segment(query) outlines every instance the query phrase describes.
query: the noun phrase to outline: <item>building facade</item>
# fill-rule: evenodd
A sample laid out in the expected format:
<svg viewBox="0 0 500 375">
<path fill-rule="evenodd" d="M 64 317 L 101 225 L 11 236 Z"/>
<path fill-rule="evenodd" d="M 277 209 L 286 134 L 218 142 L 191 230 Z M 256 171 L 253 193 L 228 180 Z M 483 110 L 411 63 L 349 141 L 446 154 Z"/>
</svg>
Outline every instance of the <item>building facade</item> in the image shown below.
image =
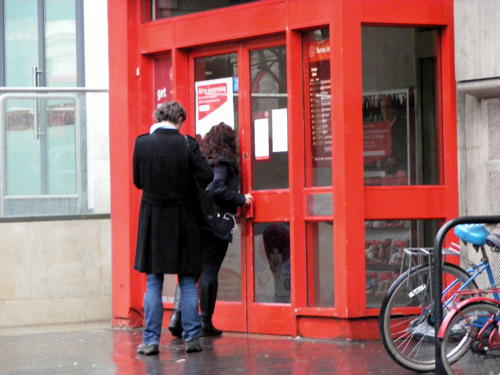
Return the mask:
<svg viewBox="0 0 500 375">
<path fill-rule="evenodd" d="M 177 1 L 109 1 L 110 65 L 110 106 L 113 266 L 113 325 L 141 326 L 144 277 L 132 270 L 140 193 L 131 183 L 131 158 L 135 136 L 148 131 L 155 106 L 166 100 L 177 100 L 185 105 L 189 113 L 184 132 L 202 137 L 212 125 L 224 120 L 238 132 L 242 191 L 255 195 L 253 207 L 240 212 L 239 232 L 232 243 L 220 274 L 220 296 L 214 322 L 223 329 L 244 332 L 329 337 L 376 338 L 376 319 L 384 293 L 400 271 L 403 247 L 431 246 L 441 223 L 458 215 L 458 193 L 455 101 L 453 1 L 411 1 L 412 13 L 408 13 L 408 2 L 363 0 L 355 1 L 270 0 L 237 2 Z M 171 309 L 175 277 L 167 278 L 164 298 L 165 308 Z"/>
<path fill-rule="evenodd" d="M 99 0 L 1 0 L 0 5 L 0 143 L 0 292 L 0 327 L 108 320 L 111 314 L 111 248 L 110 241 L 108 79 L 107 39 L 102 36 L 107 34 L 107 3 Z"/>
<path fill-rule="evenodd" d="M 494 0 L 414 1 L 385 0 L 333 1 L 173 1 L 70 0 L 6 0 L 0 1 L 2 37 L 0 41 L 0 243 L 0 327 L 112 319 L 115 326 L 141 326 L 143 277 L 132 271 L 139 193 L 131 184 L 130 163 L 134 136 L 147 131 L 155 105 L 167 99 L 179 100 L 190 110 L 185 132 L 196 136 L 221 119 L 235 127 L 239 136 L 243 191 L 255 194 L 255 207 L 240 214 L 239 232 L 223 265 L 216 323 L 226 330 L 326 337 L 373 337 L 381 296 L 398 272 L 401 247 L 432 244 L 435 230 L 442 222 L 457 215 L 498 214 L 498 179 L 499 79 L 498 2 Z M 109 12 L 111 127 L 108 123 L 107 17 Z M 175 277 L 166 278 L 165 309 L 171 309 Z M 111 275 L 110 179 L 113 187 L 113 270 Z M 389 124 L 404 123 L 406 131 L 389 137 Z M 397 168 L 387 165 L 393 152 L 403 156 Z M 111 145 L 113 163 L 110 178 L 108 141 Z M 269 232 L 285 238 L 273 244 Z M 390 121 L 391 104 L 397 116 Z"/>
</svg>

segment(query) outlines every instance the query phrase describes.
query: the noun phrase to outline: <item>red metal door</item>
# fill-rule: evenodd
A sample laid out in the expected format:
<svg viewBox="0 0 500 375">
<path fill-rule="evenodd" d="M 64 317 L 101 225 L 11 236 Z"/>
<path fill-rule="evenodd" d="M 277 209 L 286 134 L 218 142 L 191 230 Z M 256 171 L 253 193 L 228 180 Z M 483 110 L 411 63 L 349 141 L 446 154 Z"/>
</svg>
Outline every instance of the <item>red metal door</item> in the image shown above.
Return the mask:
<svg viewBox="0 0 500 375">
<path fill-rule="evenodd" d="M 254 206 L 240 210 L 238 230 L 230 246 L 219 275 L 219 295 L 214 319 L 216 324 L 225 330 L 287 334 L 294 333 L 294 318 L 290 302 L 290 270 L 289 199 L 286 70 L 286 52 L 284 38 L 275 37 L 191 50 L 189 54 L 190 70 L 190 94 L 192 106 L 189 111 L 195 116 L 195 134 L 201 138 L 210 127 L 222 121 L 234 127 L 238 135 L 241 177 L 240 192 L 251 192 L 254 196 Z"/>
</svg>

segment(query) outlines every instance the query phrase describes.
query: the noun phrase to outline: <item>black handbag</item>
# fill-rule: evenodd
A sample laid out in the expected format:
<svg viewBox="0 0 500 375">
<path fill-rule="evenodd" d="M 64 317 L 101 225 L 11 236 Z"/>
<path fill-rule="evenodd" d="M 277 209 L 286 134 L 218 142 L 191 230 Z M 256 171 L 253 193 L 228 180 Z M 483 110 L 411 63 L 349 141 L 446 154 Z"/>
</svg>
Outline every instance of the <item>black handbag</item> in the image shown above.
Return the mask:
<svg viewBox="0 0 500 375">
<path fill-rule="evenodd" d="M 201 218 L 201 223 L 202 229 L 205 229 L 212 233 L 215 237 L 224 241 L 231 242 L 232 240 L 232 236 L 236 227 L 236 220 L 234 215 L 228 212 L 222 212 L 215 202 L 212 192 L 200 187 L 195 179 L 196 191 L 196 197 L 199 214 Z M 186 143 L 189 149 L 188 141 L 186 136 Z"/>
<path fill-rule="evenodd" d="M 233 214 L 226 212 L 221 212 L 219 208 L 216 204 L 212 192 L 202 189 L 196 182 L 197 190 L 197 202 L 202 218 L 202 228 L 208 229 L 215 237 L 224 241 L 231 242 L 232 240 L 232 236 L 236 227 L 236 220 Z"/>
<path fill-rule="evenodd" d="M 217 216 L 214 217 L 212 227 L 212 234 L 216 237 L 220 239 L 228 242 L 232 242 L 233 236 L 234 231 L 236 227 L 236 220 L 234 215 L 229 213 L 225 213 L 223 214 L 217 213 Z"/>
</svg>

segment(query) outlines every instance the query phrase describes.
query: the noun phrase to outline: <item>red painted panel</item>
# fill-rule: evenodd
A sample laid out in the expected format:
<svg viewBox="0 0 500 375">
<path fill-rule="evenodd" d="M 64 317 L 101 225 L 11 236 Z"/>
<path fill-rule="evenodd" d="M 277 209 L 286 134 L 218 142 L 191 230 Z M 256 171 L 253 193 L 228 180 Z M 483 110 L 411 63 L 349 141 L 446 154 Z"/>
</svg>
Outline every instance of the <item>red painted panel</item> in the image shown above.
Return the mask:
<svg viewBox="0 0 500 375">
<path fill-rule="evenodd" d="M 301 336 L 317 338 L 342 338 L 368 340 L 379 339 L 378 328 L 378 321 L 376 318 L 358 319 L 343 319 L 319 317 L 298 317 L 298 334 Z"/>
<path fill-rule="evenodd" d="M 421 217 L 426 218 L 442 218 L 448 215 L 446 207 L 442 204 L 448 200 L 449 189 L 443 186 L 407 186 L 403 187 L 391 187 L 365 188 L 365 196 L 368 203 L 365 207 L 365 215 L 366 219 L 388 219 L 392 218 L 409 219 Z"/>
<path fill-rule="evenodd" d="M 139 39 L 142 53 L 155 52 L 167 49 L 173 44 L 180 47 L 198 46 L 237 40 L 272 34 L 284 31 L 286 22 L 286 2 L 268 1 L 250 4 L 244 7 L 231 7 L 174 18 L 167 20 L 146 23 L 141 26 Z M 219 25 L 224 25 L 222 29 Z"/>
<path fill-rule="evenodd" d="M 429 0 L 425 1 L 417 0 L 362 0 L 362 17 L 361 21 L 364 23 L 393 23 L 403 25 L 417 25 L 421 24 L 436 25 L 443 25 L 450 23 L 450 8 L 453 12 L 453 4 L 452 0 Z"/>
<path fill-rule="evenodd" d="M 255 333 L 262 333 L 284 335 L 295 335 L 295 319 L 292 307 L 290 306 L 285 306 L 266 304 L 252 304 L 248 306 L 248 332 Z"/>
<path fill-rule="evenodd" d="M 254 213 L 254 220 L 258 222 L 275 221 L 288 221 L 290 218 L 290 199 L 288 191 L 282 190 L 284 191 L 271 191 L 267 193 L 259 192 L 253 192 L 254 200 L 253 207 Z"/>
</svg>

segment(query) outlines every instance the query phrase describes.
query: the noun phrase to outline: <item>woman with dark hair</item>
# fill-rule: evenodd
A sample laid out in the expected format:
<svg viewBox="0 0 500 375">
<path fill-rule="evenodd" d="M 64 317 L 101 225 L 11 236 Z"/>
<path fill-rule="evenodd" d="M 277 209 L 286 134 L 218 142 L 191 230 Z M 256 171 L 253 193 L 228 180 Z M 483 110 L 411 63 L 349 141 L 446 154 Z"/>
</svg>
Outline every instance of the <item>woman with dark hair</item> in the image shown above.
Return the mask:
<svg viewBox="0 0 500 375">
<path fill-rule="evenodd" d="M 227 212 L 231 214 L 235 214 L 238 206 L 249 205 L 253 199 L 251 194 L 239 194 L 239 173 L 235 131 L 229 126 L 221 122 L 220 124 L 213 126 L 201 141 L 201 152 L 208 160 L 209 165 L 213 168 L 214 177 L 211 183 L 207 186 L 207 190 L 212 192 L 216 204 L 222 212 Z M 214 327 L 212 321 L 218 290 L 218 274 L 230 242 L 217 238 L 210 232 L 203 229 L 201 233 L 203 270 L 201 274 L 200 287 L 200 306 L 202 322 L 201 336 L 220 336 L 223 332 Z M 174 336 L 180 337 L 182 333 L 180 303 L 177 289 L 175 307 L 170 321 L 169 329 Z"/>
</svg>

